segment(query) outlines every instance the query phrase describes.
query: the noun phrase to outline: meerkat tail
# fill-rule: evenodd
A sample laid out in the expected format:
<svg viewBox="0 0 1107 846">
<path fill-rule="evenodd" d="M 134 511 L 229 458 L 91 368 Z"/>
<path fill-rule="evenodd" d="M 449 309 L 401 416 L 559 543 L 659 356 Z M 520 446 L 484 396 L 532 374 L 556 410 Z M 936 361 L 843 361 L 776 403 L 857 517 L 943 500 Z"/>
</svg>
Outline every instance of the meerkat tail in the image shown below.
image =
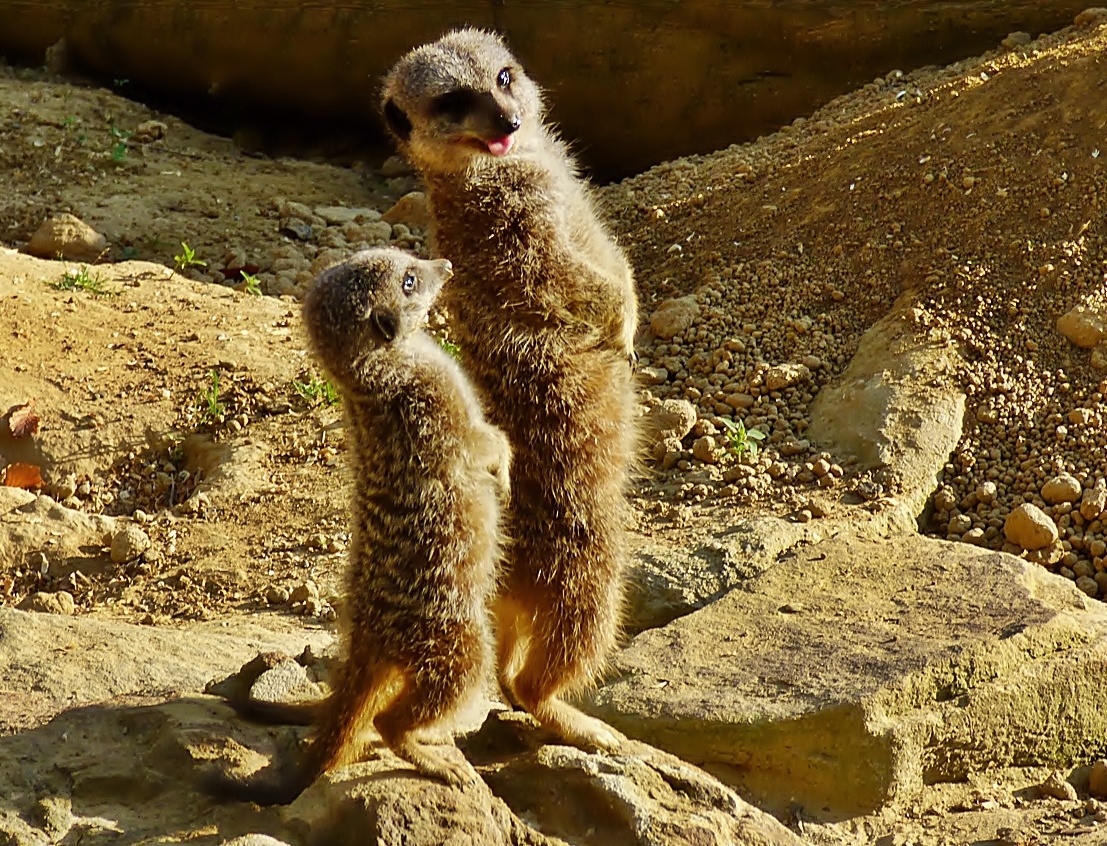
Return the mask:
<svg viewBox="0 0 1107 846">
<path fill-rule="evenodd" d="M 287 703 L 271 702 L 252 699 L 244 700 L 228 700 L 228 704 L 233 708 L 239 716 L 254 722 L 276 725 L 293 725 L 304 726 L 317 724 L 322 714 L 326 699 Z"/>
</svg>

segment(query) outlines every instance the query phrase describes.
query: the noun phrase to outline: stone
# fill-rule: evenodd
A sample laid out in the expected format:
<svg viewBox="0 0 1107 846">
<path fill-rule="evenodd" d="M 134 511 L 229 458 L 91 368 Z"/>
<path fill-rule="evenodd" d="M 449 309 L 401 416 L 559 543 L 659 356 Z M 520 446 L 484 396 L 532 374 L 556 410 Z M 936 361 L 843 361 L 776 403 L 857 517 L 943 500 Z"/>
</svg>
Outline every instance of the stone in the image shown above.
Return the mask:
<svg viewBox="0 0 1107 846">
<path fill-rule="evenodd" d="M 303 241 L 307 241 L 312 239 L 314 232 L 311 226 L 299 218 L 293 217 L 283 221 L 279 230 L 281 234 L 289 235 Z"/>
<path fill-rule="evenodd" d="M 1004 524 L 1004 534 L 1009 541 L 1026 550 L 1039 550 L 1050 546 L 1058 540 L 1059 535 L 1057 527 L 1051 518 L 1033 504 L 1025 503 L 1012 510 Z"/>
<path fill-rule="evenodd" d="M 319 599 L 319 593 L 317 585 L 312 580 L 308 580 L 293 588 L 289 595 L 289 601 L 293 603 L 304 602 L 310 599 Z"/>
<path fill-rule="evenodd" d="M 669 372 L 664 368 L 647 366 L 645 367 L 639 367 L 636 372 L 638 377 L 644 385 L 652 387 L 667 382 L 669 378 Z"/>
<path fill-rule="evenodd" d="M 765 376 L 765 386 L 771 391 L 781 390 L 810 379 L 811 374 L 809 368 L 801 364 L 788 363 L 769 368 Z"/>
<path fill-rule="evenodd" d="M 1102 799 L 1107 799 L 1107 759 L 1099 759 L 1094 761 L 1090 769 L 1088 789 L 1090 794 L 1094 797 Z"/>
<path fill-rule="evenodd" d="M 1002 46 L 1010 50 L 1014 50 L 1025 46 L 1031 43 L 1032 38 L 1029 33 L 1021 31 L 1015 31 L 1007 35 L 1001 42 Z"/>
<path fill-rule="evenodd" d="M 422 192 L 411 192 L 401 197 L 388 211 L 381 215 L 381 220 L 393 225 L 402 224 L 422 230 L 426 230 L 429 226 L 430 221 L 426 195 Z"/>
<path fill-rule="evenodd" d="M 1072 503 L 1078 501 L 1082 495 L 1082 486 L 1076 478 L 1066 473 L 1062 473 L 1047 481 L 1041 490 L 1042 497 L 1047 503 L 1055 505 L 1061 503 Z"/>
<path fill-rule="evenodd" d="M 386 178 L 390 178 L 413 175 L 414 170 L 404 157 L 397 155 L 390 155 L 383 163 L 380 169 L 380 174 Z"/>
<path fill-rule="evenodd" d="M 290 591 L 283 586 L 271 585 L 267 588 L 266 595 L 266 600 L 269 605 L 282 605 L 290 601 Z"/>
<path fill-rule="evenodd" d="M 70 616 L 75 613 L 75 604 L 74 597 L 68 591 L 59 591 L 55 593 L 39 592 L 33 593 L 20 602 L 17 608 L 21 610 Z"/>
<path fill-rule="evenodd" d="M 1107 319 L 1101 311 L 1084 305 L 1078 305 L 1056 320 L 1056 329 L 1073 344 L 1078 347 L 1085 349 L 1091 349 L 1096 346 L 1107 337 Z"/>
<path fill-rule="evenodd" d="M 669 439 L 681 440 L 690 433 L 698 418 L 696 407 L 686 400 L 666 400 L 649 410 L 643 417 L 641 429 L 643 438 L 647 445 L 653 445 Z"/>
<path fill-rule="evenodd" d="M 878 321 L 862 336 L 857 351 L 837 384 L 823 387 L 811 405 L 811 423 L 805 435 L 818 444 L 834 447 L 833 452 L 855 456 L 861 469 L 885 468 L 900 480 L 903 492 L 897 496 L 897 508 L 887 517 L 903 530 L 915 531 L 917 519 L 935 488 L 938 476 L 961 438 L 965 409 L 965 396 L 945 375 L 964 366 L 955 346 L 937 345 L 918 333 L 910 314 L 898 309 Z"/>
<path fill-rule="evenodd" d="M 1011 765 L 1030 766 L 1075 759 L 1107 743 L 1107 681 L 1100 663 L 1107 658 L 1107 609 L 1089 602 L 1069 583 L 1012 555 L 911 535 L 897 535 L 886 540 L 843 537 L 792 548 L 784 566 L 771 566 L 693 613 L 639 634 L 612 662 L 610 682 L 582 699 L 584 709 L 626 734 L 704 766 L 759 806 L 777 814 L 796 804 L 850 817 L 876 811 L 890 800 L 909 802 L 927 783 L 962 780 L 970 773 Z M 798 601 L 805 606 L 801 615 L 779 610 Z M 912 574 L 909 582 L 887 578 L 892 571 Z"/>
<path fill-rule="evenodd" d="M 695 458 L 706 463 L 713 464 L 719 461 L 722 451 L 719 449 L 713 436 L 708 435 L 694 440 L 692 451 Z"/>
<path fill-rule="evenodd" d="M 264 834 L 252 833 L 224 841 L 220 846 L 289 846 L 285 842 Z"/>
<path fill-rule="evenodd" d="M 679 298 L 666 300 L 654 311 L 650 318 L 650 328 L 654 335 L 663 340 L 669 340 L 691 327 L 700 314 L 700 306 L 694 294 Z"/>
<path fill-rule="evenodd" d="M 340 226 L 361 221 L 376 221 L 380 219 L 380 212 L 375 209 L 364 207 L 322 206 L 314 208 L 314 214 L 323 219 L 328 225 Z"/>
<path fill-rule="evenodd" d="M 1076 574 L 1079 576 L 1075 580 L 1076 587 L 1087 595 L 1094 598 L 1097 594 L 1099 590 L 1098 583 L 1092 578 L 1086 575 L 1082 575 Z"/>
<path fill-rule="evenodd" d="M 1079 798 L 1076 788 L 1066 780 L 1062 773 L 1055 771 L 1038 787 L 1039 792 L 1044 796 L 1067 801 L 1075 801 Z"/>
<path fill-rule="evenodd" d="M 1081 498 L 1080 513 L 1086 520 L 1091 521 L 1098 519 L 1101 514 L 1107 509 L 1107 489 L 1097 487 L 1084 491 Z"/>
<path fill-rule="evenodd" d="M 1089 7 L 1075 16 L 1074 21 L 1074 25 L 1078 27 L 1089 27 L 1107 24 L 1107 8 L 1101 7 Z"/>
<path fill-rule="evenodd" d="M 111 560 L 115 563 L 124 563 L 140 556 L 151 547 L 151 540 L 144 530 L 132 524 L 124 526 L 112 536 L 111 545 Z"/>
<path fill-rule="evenodd" d="M 249 689 L 250 698 L 261 701 L 283 703 L 322 698 L 323 692 L 315 682 L 309 677 L 305 668 L 295 661 L 290 660 L 282 662 L 260 674 Z"/>
<path fill-rule="evenodd" d="M 29 254 L 42 258 L 67 260 L 91 263 L 96 262 L 108 249 L 107 239 L 79 218 L 71 214 L 63 213 L 54 216 L 39 226 L 28 243 L 26 249 Z"/>
<path fill-rule="evenodd" d="M 164 138 L 168 131 L 168 127 L 164 122 L 152 119 L 143 122 L 138 125 L 135 130 L 132 137 L 135 142 L 142 144 L 149 143 Z"/>
</svg>

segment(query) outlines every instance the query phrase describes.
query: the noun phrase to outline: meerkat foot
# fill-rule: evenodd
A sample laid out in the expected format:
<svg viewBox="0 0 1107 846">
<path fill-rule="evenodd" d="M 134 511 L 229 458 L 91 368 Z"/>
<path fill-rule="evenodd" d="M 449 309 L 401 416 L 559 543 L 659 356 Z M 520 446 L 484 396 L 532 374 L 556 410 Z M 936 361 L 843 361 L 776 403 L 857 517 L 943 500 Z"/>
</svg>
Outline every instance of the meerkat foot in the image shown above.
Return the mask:
<svg viewBox="0 0 1107 846">
<path fill-rule="evenodd" d="M 480 782 L 480 777 L 470 763 L 463 758 L 459 761 L 456 755 L 451 755 L 443 749 L 425 745 L 409 739 L 394 750 L 398 756 L 413 764 L 422 774 L 440 779 L 452 787 L 462 787 L 468 784 L 474 784 Z"/>
<path fill-rule="evenodd" d="M 626 737 L 602 721 L 587 715 L 570 705 L 553 696 L 538 703 L 531 713 L 542 725 L 555 733 L 563 740 L 573 745 L 587 749 L 614 752 L 626 741 Z"/>
</svg>

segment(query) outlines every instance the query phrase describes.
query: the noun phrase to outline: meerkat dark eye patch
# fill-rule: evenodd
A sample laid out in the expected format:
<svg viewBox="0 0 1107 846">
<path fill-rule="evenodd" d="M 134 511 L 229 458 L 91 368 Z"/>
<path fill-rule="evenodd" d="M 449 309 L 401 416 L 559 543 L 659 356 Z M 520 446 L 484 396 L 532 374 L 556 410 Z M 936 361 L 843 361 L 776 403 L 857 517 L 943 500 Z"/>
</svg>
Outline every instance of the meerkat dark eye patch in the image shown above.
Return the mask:
<svg viewBox="0 0 1107 846">
<path fill-rule="evenodd" d="M 384 106 L 384 116 L 389 129 L 400 139 L 404 141 L 409 140 L 413 127 L 412 123 L 405 113 L 395 104 L 394 100 L 389 99 Z"/>
<path fill-rule="evenodd" d="M 455 123 L 461 123 L 466 116 L 475 111 L 478 105 L 478 100 L 476 92 L 469 89 L 457 89 L 435 97 L 431 105 L 431 114 L 438 118 L 445 118 Z"/>
<path fill-rule="evenodd" d="M 390 342 L 395 339 L 398 332 L 399 324 L 397 316 L 391 312 L 374 309 L 370 315 L 370 319 L 378 332 L 385 342 Z"/>
</svg>

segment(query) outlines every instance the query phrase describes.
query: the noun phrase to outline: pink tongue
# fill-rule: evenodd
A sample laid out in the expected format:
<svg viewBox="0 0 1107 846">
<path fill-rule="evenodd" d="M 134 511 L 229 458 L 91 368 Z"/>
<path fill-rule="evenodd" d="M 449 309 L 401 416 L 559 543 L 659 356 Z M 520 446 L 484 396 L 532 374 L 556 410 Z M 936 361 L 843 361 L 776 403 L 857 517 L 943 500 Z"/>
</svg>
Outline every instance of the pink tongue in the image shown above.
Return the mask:
<svg viewBox="0 0 1107 846">
<path fill-rule="evenodd" d="M 513 144 L 513 136 L 509 135 L 499 138 L 486 141 L 489 152 L 494 156 L 502 156 L 508 153 Z"/>
</svg>

